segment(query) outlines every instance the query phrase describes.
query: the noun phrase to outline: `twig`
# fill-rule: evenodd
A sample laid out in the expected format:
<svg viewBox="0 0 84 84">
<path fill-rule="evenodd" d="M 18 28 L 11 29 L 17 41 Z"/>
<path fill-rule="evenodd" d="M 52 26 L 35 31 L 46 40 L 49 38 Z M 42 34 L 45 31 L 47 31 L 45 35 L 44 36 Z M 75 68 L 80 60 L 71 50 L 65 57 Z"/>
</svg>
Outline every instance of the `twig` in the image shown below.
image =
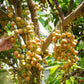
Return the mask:
<svg viewBox="0 0 84 84">
<path fill-rule="evenodd" d="M 17 11 L 15 12 L 17 12 L 17 16 L 22 17 L 22 13 L 21 2 L 23 0 L 7 0 L 12 4 L 13 4 L 16 9 L 17 7 Z"/>
<path fill-rule="evenodd" d="M 67 15 L 70 13 L 72 5 L 74 1 L 75 0 L 70 0 L 70 5 L 68 6 L 68 10 Z"/>
<path fill-rule="evenodd" d="M 59 0 L 53 0 L 57 7 L 58 8 L 61 19 L 64 19 L 64 14 L 60 5 L 58 1 Z"/>
<path fill-rule="evenodd" d="M 52 5 L 51 4 L 49 0 L 47 0 L 53 12 L 55 13 L 55 10 L 54 10 Z M 61 18 L 58 14 L 59 21 Z"/>
</svg>

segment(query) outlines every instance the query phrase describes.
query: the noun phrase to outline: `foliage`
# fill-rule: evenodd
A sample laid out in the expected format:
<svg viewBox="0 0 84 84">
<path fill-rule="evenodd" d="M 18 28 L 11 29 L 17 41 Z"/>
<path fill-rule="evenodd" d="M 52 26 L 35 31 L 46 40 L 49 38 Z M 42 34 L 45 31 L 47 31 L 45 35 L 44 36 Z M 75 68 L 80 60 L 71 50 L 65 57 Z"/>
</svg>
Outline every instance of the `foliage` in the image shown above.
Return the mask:
<svg viewBox="0 0 84 84">
<path fill-rule="evenodd" d="M 26 0 L 22 0 L 22 6 L 21 4 L 22 10 L 22 18 L 17 16 L 17 10 L 16 6 L 14 9 L 14 4 L 11 3 L 10 0 L 4 0 L 0 0 L 1 4 L 3 4 L 3 1 L 4 1 L 8 4 L 2 5 L 0 6 L 0 10 L 6 11 L 6 13 L 2 12 L 3 14 L 0 13 L 0 15 L 3 15 L 0 18 L 0 36 L 1 38 L 4 37 L 12 36 L 12 39 L 9 40 L 12 42 L 14 42 L 15 38 L 17 41 L 11 49 L 6 51 L 0 52 L 0 64 L 3 63 L 4 63 L 10 66 L 8 67 L 12 67 L 9 71 L 11 72 L 13 76 L 13 80 L 17 83 L 28 84 L 32 81 L 36 84 L 38 83 L 38 79 L 41 71 L 43 71 L 43 67 L 48 66 L 47 68 L 44 68 L 44 70 L 49 70 L 49 77 L 46 79 L 45 77 L 44 79 L 46 83 L 47 84 L 64 84 L 62 83 L 69 84 L 77 84 L 79 80 L 80 81 L 84 82 L 84 76 L 77 73 L 75 75 L 76 69 L 80 74 L 80 71 L 84 71 L 84 30 L 84 16 L 80 17 L 82 18 L 77 18 L 68 25 L 68 27 L 67 31 L 63 32 L 64 31 L 56 31 L 52 34 L 56 33 L 53 35 L 53 39 L 56 34 L 57 34 L 57 36 L 54 40 L 58 39 L 57 40 L 57 42 L 54 42 L 54 46 L 55 50 L 52 53 L 52 55 L 50 54 L 48 49 L 47 49 L 43 52 L 41 49 L 41 44 L 45 41 L 46 37 L 45 36 L 41 36 L 41 42 L 39 39 L 37 35 L 35 34 L 34 29 L 34 24 L 31 20 L 32 17 L 31 16 L 30 11 L 26 4 L 27 4 Z M 61 16 L 60 17 L 59 6 L 58 8 L 55 2 L 54 4 L 54 0 L 34 0 L 36 4 L 35 5 L 37 12 L 39 22 L 40 22 L 45 30 L 46 31 L 49 33 L 52 31 L 52 23 L 54 27 L 56 26 L 58 21 L 60 20 Z M 74 46 L 74 49 L 80 52 L 78 54 L 78 58 L 74 63 L 75 58 L 74 57 L 76 57 L 77 53 L 75 54 L 66 49 L 63 52 L 67 53 L 68 51 L 73 55 L 74 60 L 71 61 L 70 56 L 71 58 L 71 55 L 69 56 L 67 60 L 66 61 L 64 56 L 61 60 L 57 58 L 61 56 L 58 54 L 56 59 L 55 54 L 55 53 L 57 49 L 55 44 L 59 43 L 61 44 L 61 48 L 62 50 L 62 46 L 61 42 L 64 38 L 60 38 L 62 37 L 58 34 L 62 35 L 62 33 L 68 34 L 67 32 L 69 32 L 71 36 L 72 35 L 74 34 L 76 39 L 78 40 L 77 45 Z M 58 0 L 59 3 L 61 7 L 65 17 L 75 9 L 79 6 L 80 3 L 82 3 L 82 0 L 74 0 L 71 6 L 71 9 L 69 9 L 70 4 L 70 0 Z M 70 60 L 73 64 L 69 67 L 66 67 L 66 69 L 62 69 L 64 64 L 66 63 L 67 64 Z M 71 40 L 70 37 L 66 36 L 65 37 L 68 41 Z M 68 72 L 65 71 L 69 68 Z M 14 0 L 11 0 L 12 1 Z M 68 46 L 68 43 L 67 44 Z M 33 76 L 35 77 L 32 77 Z"/>
</svg>

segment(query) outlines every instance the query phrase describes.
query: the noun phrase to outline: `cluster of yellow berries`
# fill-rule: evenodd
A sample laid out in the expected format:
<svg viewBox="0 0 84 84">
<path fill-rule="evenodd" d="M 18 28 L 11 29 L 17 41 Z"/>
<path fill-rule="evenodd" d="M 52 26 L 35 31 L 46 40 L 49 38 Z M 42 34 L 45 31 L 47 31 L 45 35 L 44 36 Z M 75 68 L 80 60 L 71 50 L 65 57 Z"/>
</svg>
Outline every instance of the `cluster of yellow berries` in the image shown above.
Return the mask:
<svg viewBox="0 0 84 84">
<path fill-rule="evenodd" d="M 77 42 L 77 40 L 75 40 L 75 36 L 71 33 L 69 32 L 61 33 L 61 31 L 60 30 L 56 30 L 56 31 L 52 33 L 52 37 L 53 36 L 52 40 L 54 43 L 54 59 L 57 59 L 59 61 L 64 61 L 65 62 L 63 66 L 62 67 L 63 71 L 64 69 L 66 73 L 68 73 L 69 67 L 70 69 L 73 64 L 74 63 L 78 61 L 78 56 L 77 58 L 78 53 L 77 49 L 76 51 L 74 47 L 76 46 Z"/>
<path fill-rule="evenodd" d="M 9 17 L 11 21 L 9 22 L 10 24 L 10 29 L 13 34 L 15 34 L 10 39 L 11 43 L 12 41 L 13 43 L 16 38 L 18 42 L 19 41 L 17 37 L 22 36 L 23 41 L 24 39 L 24 44 L 19 47 L 15 45 L 13 47 L 14 52 L 13 52 L 12 56 L 13 54 L 13 58 L 7 58 L 7 60 L 5 60 L 6 62 L 9 66 L 9 67 L 12 66 L 14 70 L 12 70 L 13 73 L 15 69 L 16 70 L 18 70 L 19 71 L 17 75 L 17 78 L 24 79 L 24 81 L 28 81 L 27 82 L 29 81 L 32 74 L 33 74 L 32 72 L 32 68 L 36 68 L 38 71 L 42 71 L 43 69 L 42 63 L 43 65 L 43 62 L 46 66 L 47 63 L 46 58 L 47 56 L 51 56 L 51 54 L 50 54 L 48 49 L 46 49 L 43 53 L 41 49 L 41 45 L 44 41 L 44 38 L 41 39 L 41 40 L 35 36 L 34 31 L 34 27 L 33 22 L 27 21 L 29 20 L 29 16 L 28 19 L 26 16 L 26 19 L 22 19 L 21 17 L 15 17 L 13 8 L 10 5 L 8 8 L 9 14 L 8 12 L 8 17 Z M 27 17 L 30 14 L 29 9 L 26 7 L 24 11 L 23 9 L 23 13 L 25 13 Z M 4 30 L 7 31 L 8 29 L 8 27 L 6 26 L 4 26 Z M 7 37 L 8 36 L 7 33 L 4 33 L 4 37 Z M 11 59 L 15 59 L 13 61 L 15 62 L 13 63 L 10 62 L 10 61 Z M 19 67 L 14 67 L 15 64 Z M 37 5 L 36 6 L 36 10 L 38 10 Z"/>
<path fill-rule="evenodd" d="M 26 71 L 25 71 L 20 75 L 27 81 L 31 80 L 30 79 L 30 77 L 33 73 L 31 71 L 32 67 L 34 67 L 38 69 L 40 71 L 44 70 L 43 69 L 43 65 L 42 67 L 41 63 L 44 62 L 44 64 L 47 64 L 47 61 L 45 60 L 46 56 L 50 55 L 48 50 L 47 49 L 44 53 L 46 54 L 42 54 L 41 47 L 41 43 L 39 39 L 39 38 L 36 37 L 34 40 L 31 40 L 27 41 L 27 45 L 22 45 L 22 47 L 21 45 L 22 49 L 26 49 L 26 53 L 24 54 L 21 53 L 20 55 L 19 51 L 14 51 L 14 54 L 15 58 L 19 60 L 20 62 L 19 66 L 20 66 L 19 70 L 21 71 L 24 70 L 25 67 Z"/>
</svg>

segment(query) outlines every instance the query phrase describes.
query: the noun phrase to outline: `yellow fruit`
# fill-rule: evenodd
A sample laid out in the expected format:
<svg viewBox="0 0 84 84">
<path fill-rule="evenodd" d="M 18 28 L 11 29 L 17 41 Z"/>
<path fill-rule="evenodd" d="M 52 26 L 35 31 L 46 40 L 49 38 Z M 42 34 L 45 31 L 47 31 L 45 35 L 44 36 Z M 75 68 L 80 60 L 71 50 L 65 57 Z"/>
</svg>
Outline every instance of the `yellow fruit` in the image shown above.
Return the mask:
<svg viewBox="0 0 84 84">
<path fill-rule="evenodd" d="M 9 28 L 6 26 L 5 25 L 4 30 L 7 30 Z"/>
<path fill-rule="evenodd" d="M 26 48 L 26 45 L 25 44 L 21 46 L 22 49 Z"/>
<path fill-rule="evenodd" d="M 60 34 L 60 30 L 56 30 L 56 33 Z"/>
<path fill-rule="evenodd" d="M 66 33 L 62 33 L 62 36 L 63 38 L 66 37 Z"/>
<path fill-rule="evenodd" d="M 13 13 L 12 12 L 8 14 L 9 19 L 10 18 L 13 18 Z"/>
<path fill-rule="evenodd" d="M 40 72 L 41 71 L 43 70 L 43 66 L 41 64 L 39 67 Z"/>
<path fill-rule="evenodd" d="M 84 31 L 82 33 L 84 36 Z"/>
<path fill-rule="evenodd" d="M 11 22 L 11 26 L 15 26 L 15 22 Z"/>
<path fill-rule="evenodd" d="M 74 52 L 74 55 L 78 55 L 78 51 L 76 49 Z"/>
<path fill-rule="evenodd" d="M 15 39 L 15 38 L 11 37 L 13 38 L 10 38 L 10 41 L 13 43 Z"/>
<path fill-rule="evenodd" d="M 61 43 L 67 43 L 69 42 L 65 39 L 63 39 L 62 38 Z"/>
<path fill-rule="evenodd" d="M 22 29 L 18 29 L 19 34 L 22 34 L 23 32 L 23 30 Z"/>
<path fill-rule="evenodd" d="M 29 15 L 31 13 L 27 12 L 26 11 L 26 15 Z"/>
<path fill-rule="evenodd" d="M 55 44 L 57 40 L 56 37 L 53 37 L 52 40 Z"/>
<path fill-rule="evenodd" d="M 75 47 L 77 43 L 76 42 L 72 42 L 72 46 Z"/>
<path fill-rule="evenodd" d="M 27 26 L 26 29 L 29 30 L 31 29 L 31 26 Z"/>
<path fill-rule="evenodd" d="M 40 42 L 39 38 L 36 37 L 35 40 L 36 42 Z"/>
<path fill-rule="evenodd" d="M 23 58 L 25 57 L 22 53 L 20 57 L 21 59 L 25 59 Z"/>
<path fill-rule="evenodd" d="M 40 64 L 38 63 L 37 62 L 36 67 L 40 67 Z"/>
<path fill-rule="evenodd" d="M 61 61 L 61 57 L 58 57 L 57 60 L 60 61 Z"/>
<path fill-rule="evenodd" d="M 37 48 L 36 51 L 37 54 L 41 54 L 41 48 Z"/>
<path fill-rule="evenodd" d="M 19 33 L 19 32 L 20 31 L 16 30 L 14 31 L 15 35 Z"/>
<path fill-rule="evenodd" d="M 14 55 L 16 56 L 20 53 L 18 51 L 14 51 Z"/>
<path fill-rule="evenodd" d="M 30 25 L 33 25 L 33 22 L 31 22 Z"/>
<path fill-rule="evenodd" d="M 26 53 L 27 55 L 31 55 L 31 51 L 27 51 Z"/>
<path fill-rule="evenodd" d="M 15 31 L 13 30 L 16 28 L 12 27 L 10 29 L 11 31 Z"/>
<path fill-rule="evenodd" d="M 27 82 L 28 81 L 30 80 L 30 79 L 29 75 L 28 77 L 25 78 Z"/>
<path fill-rule="evenodd" d="M 28 10 L 28 7 L 25 7 L 25 10 Z"/>
<path fill-rule="evenodd" d="M 21 21 L 21 17 L 16 17 L 16 21 L 18 22 Z"/>
<path fill-rule="evenodd" d="M 69 32 L 67 32 L 67 37 L 71 37 L 71 33 Z"/>
<path fill-rule="evenodd" d="M 8 35 L 8 33 L 4 33 L 4 37 L 7 37 Z"/>
</svg>

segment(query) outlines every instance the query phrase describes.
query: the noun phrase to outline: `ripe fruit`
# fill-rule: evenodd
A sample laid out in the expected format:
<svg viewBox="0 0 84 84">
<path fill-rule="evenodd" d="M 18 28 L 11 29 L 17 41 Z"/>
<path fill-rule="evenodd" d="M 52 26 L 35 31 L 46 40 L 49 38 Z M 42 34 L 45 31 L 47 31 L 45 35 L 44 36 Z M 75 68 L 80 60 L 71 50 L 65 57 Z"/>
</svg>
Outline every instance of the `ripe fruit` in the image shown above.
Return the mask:
<svg viewBox="0 0 84 84">
<path fill-rule="evenodd" d="M 59 31 L 61 30 L 56 30 L 56 31 L 52 33 L 53 38 L 52 39 L 52 40 L 54 44 L 54 50 L 53 48 L 54 52 L 54 59 L 57 59 L 59 61 L 65 61 L 64 65 L 62 67 L 63 70 L 65 70 L 65 74 L 66 74 L 70 71 L 69 70 L 73 64 L 74 63 L 78 61 L 78 56 L 77 58 L 78 52 L 78 51 L 73 48 L 75 47 L 77 43 L 77 39 L 76 41 L 74 36 L 71 32 L 67 32 L 67 31 L 63 33 L 61 32 Z"/>
<path fill-rule="evenodd" d="M 12 37 L 11 39 L 10 37 L 10 41 L 13 43 L 15 40 L 16 39 Z"/>
<path fill-rule="evenodd" d="M 18 51 L 14 51 L 14 55 L 16 56 L 20 53 Z"/>
<path fill-rule="evenodd" d="M 11 22 L 11 26 L 15 26 L 15 22 Z"/>
<path fill-rule="evenodd" d="M 24 59 L 25 55 L 24 57 L 24 54 L 21 54 L 20 58 L 23 59 Z"/>
<path fill-rule="evenodd" d="M 25 44 L 21 46 L 23 50 L 25 47 L 26 49 L 26 45 Z"/>
<path fill-rule="evenodd" d="M 16 17 L 16 21 L 18 22 L 21 21 L 21 17 Z"/>
<path fill-rule="evenodd" d="M 11 11 L 8 15 L 9 18 L 13 18 L 13 13 Z"/>
<path fill-rule="evenodd" d="M 30 80 L 30 79 L 29 75 L 28 77 L 25 78 L 27 82 L 28 81 Z"/>
<path fill-rule="evenodd" d="M 9 28 L 6 26 L 5 25 L 4 30 L 7 30 Z"/>
</svg>

